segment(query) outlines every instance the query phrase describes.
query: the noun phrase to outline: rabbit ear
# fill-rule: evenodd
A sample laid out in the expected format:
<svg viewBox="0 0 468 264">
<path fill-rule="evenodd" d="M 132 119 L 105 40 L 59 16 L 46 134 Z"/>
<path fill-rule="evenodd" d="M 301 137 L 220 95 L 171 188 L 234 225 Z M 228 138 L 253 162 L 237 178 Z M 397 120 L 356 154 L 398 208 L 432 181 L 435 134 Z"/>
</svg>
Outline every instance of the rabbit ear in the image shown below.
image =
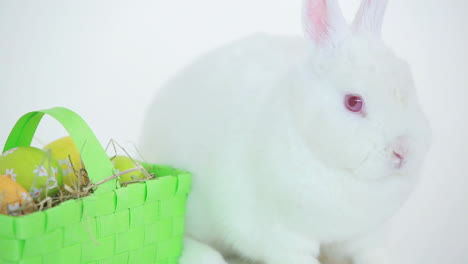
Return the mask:
<svg viewBox="0 0 468 264">
<path fill-rule="evenodd" d="M 347 29 L 347 25 L 338 3 L 338 0 L 304 0 L 303 13 L 303 23 L 305 34 L 313 43 L 316 47 L 320 48 L 333 47 L 339 44 Z"/>
<path fill-rule="evenodd" d="M 356 16 L 352 27 L 354 32 L 368 32 L 373 33 L 380 36 L 382 25 L 383 19 L 388 0 L 362 0 L 359 10 Z"/>
</svg>

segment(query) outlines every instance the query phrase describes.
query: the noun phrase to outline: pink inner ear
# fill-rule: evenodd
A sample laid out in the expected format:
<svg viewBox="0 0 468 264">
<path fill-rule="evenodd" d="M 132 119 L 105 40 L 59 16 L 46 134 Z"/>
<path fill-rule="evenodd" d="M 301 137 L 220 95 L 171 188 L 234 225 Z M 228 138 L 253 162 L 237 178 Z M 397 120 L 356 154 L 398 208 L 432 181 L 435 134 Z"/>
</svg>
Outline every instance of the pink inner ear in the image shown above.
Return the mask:
<svg viewBox="0 0 468 264">
<path fill-rule="evenodd" d="M 306 17 L 308 25 L 308 31 L 309 35 L 315 42 L 319 44 L 323 43 L 326 38 L 330 35 L 329 22 L 329 17 L 327 3 L 325 0 L 309 0 L 306 12 Z"/>
</svg>

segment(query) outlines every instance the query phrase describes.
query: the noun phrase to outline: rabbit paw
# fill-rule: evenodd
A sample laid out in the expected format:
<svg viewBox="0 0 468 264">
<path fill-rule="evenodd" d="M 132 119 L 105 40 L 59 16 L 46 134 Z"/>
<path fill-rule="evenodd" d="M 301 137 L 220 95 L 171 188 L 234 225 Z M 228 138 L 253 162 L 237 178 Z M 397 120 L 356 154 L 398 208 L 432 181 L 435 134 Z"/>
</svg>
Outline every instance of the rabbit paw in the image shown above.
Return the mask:
<svg viewBox="0 0 468 264">
<path fill-rule="evenodd" d="M 393 263 L 389 260 L 389 258 L 379 255 L 380 256 L 372 255 L 360 255 L 354 257 L 352 263 L 355 264 L 389 264 Z"/>
<path fill-rule="evenodd" d="M 272 264 L 282 264 L 286 263 L 303 264 L 320 264 L 320 263 L 315 257 L 311 256 L 295 255 L 297 256 L 292 256 L 281 258 L 282 259 L 277 258 L 265 261 L 267 262 L 265 263 Z"/>
<path fill-rule="evenodd" d="M 227 264 L 222 255 L 214 249 L 207 245 L 190 238 L 186 237 L 184 239 L 184 248 L 182 256 L 179 262 L 181 264 Z"/>
<path fill-rule="evenodd" d="M 306 243 L 302 244 L 296 244 L 296 247 L 288 247 L 288 245 L 283 245 L 275 250 L 270 251 L 270 255 L 266 259 L 266 263 L 271 264 L 282 264 L 286 263 L 303 264 L 320 264 L 318 259 L 319 251 L 319 245 L 314 243 Z"/>
<path fill-rule="evenodd" d="M 245 234 L 247 233 L 241 233 L 243 236 L 237 238 L 237 241 L 242 241 L 242 243 L 237 243 L 237 249 L 243 257 L 263 263 L 270 264 L 283 264 L 287 263 L 300 264 L 320 264 L 318 257 L 320 253 L 320 243 L 317 241 L 296 232 L 291 232 L 289 229 L 282 225 L 263 222 L 263 225 L 257 225 L 255 229 L 250 230 L 251 237 L 261 237 L 261 240 L 250 239 Z"/>
</svg>

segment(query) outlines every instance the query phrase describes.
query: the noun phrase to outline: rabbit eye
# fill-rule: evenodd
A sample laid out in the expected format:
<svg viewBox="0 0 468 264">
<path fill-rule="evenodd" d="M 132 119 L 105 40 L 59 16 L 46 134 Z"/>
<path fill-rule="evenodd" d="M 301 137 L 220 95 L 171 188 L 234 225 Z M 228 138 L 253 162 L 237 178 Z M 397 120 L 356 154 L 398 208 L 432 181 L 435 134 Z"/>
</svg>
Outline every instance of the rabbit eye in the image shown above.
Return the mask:
<svg viewBox="0 0 468 264">
<path fill-rule="evenodd" d="M 357 113 L 363 113 L 363 110 L 364 102 L 362 97 L 358 95 L 352 94 L 348 94 L 345 96 L 345 100 L 344 102 L 347 109 L 352 112 Z"/>
</svg>

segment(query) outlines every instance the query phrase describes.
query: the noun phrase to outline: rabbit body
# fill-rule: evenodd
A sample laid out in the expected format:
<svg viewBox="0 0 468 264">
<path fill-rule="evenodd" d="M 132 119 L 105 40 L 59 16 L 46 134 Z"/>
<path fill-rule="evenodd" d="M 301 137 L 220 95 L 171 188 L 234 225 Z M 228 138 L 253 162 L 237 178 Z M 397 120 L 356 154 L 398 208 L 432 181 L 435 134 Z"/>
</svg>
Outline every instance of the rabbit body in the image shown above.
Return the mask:
<svg viewBox="0 0 468 264">
<path fill-rule="evenodd" d="M 193 173 L 193 189 L 189 198 L 186 227 L 188 234 L 197 239 L 211 245 L 227 255 L 252 251 L 261 252 L 273 249 L 263 247 L 265 241 L 283 240 L 282 234 L 276 237 L 275 231 L 288 233 L 306 240 L 324 242 L 342 241 L 363 235 L 386 221 L 400 206 L 412 188 L 416 177 L 390 169 L 383 179 L 362 180 L 347 169 L 334 167 L 327 160 L 319 145 L 311 150 L 296 123 L 293 109 L 298 101 L 292 101 L 297 83 L 303 81 L 298 65 L 303 65 L 308 56 L 307 42 L 301 39 L 256 35 L 220 49 L 208 54 L 187 68 L 161 90 L 149 109 L 141 146 L 145 159 L 188 169 Z M 317 120 L 317 136 L 327 133 L 333 138 L 335 133 L 346 133 L 346 126 L 340 131 L 318 131 L 328 129 Z M 311 119 L 325 109 L 311 100 L 309 110 Z M 320 81 L 309 78 L 310 90 L 323 90 Z M 336 93 L 323 91 L 315 99 L 327 101 L 326 97 Z M 424 122 L 420 122 L 415 132 L 425 131 Z M 348 115 L 341 108 L 336 114 Z M 342 159 L 337 151 L 335 158 Z M 336 147 L 346 149 L 345 144 Z"/>
<path fill-rule="evenodd" d="M 223 257 L 236 256 L 268 264 L 317 264 L 320 250 L 329 248 L 344 259 L 350 258 L 357 264 L 376 264 L 373 257 L 380 254 L 376 243 L 370 238 L 378 232 L 407 198 L 417 179 L 416 175 L 429 145 L 430 132 L 427 122 L 419 107 L 408 67 L 377 39 L 364 34 L 359 37 L 347 39 L 338 47 L 320 54 L 310 48 L 310 42 L 301 38 L 273 36 L 258 34 L 222 47 L 203 56 L 178 74 L 160 90 L 148 109 L 139 146 L 144 158 L 149 161 L 187 169 L 193 173 L 193 183 L 188 202 L 186 221 L 186 233 L 191 241 L 185 245 L 204 244 L 206 255 L 201 258 L 186 248 L 191 257 L 183 257 L 182 263 L 224 264 Z M 358 94 L 365 98 L 365 112 L 358 114 L 349 112 L 343 105 L 343 97 L 348 94 Z"/>
</svg>

